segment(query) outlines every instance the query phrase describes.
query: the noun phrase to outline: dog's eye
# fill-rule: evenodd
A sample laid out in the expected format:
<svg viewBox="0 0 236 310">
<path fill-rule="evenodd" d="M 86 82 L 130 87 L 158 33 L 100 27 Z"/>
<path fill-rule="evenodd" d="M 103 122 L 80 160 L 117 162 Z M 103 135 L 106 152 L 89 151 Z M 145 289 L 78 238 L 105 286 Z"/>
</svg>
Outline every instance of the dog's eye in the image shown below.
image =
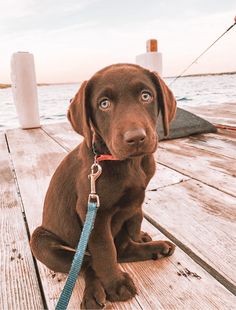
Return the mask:
<svg viewBox="0 0 236 310">
<path fill-rule="evenodd" d="M 153 98 L 150 92 L 146 91 L 142 91 L 141 96 L 141 100 L 146 103 L 147 103 L 151 102 Z"/>
<path fill-rule="evenodd" d="M 101 109 L 105 110 L 109 108 L 111 106 L 111 102 L 107 99 L 102 99 L 104 100 L 100 101 L 99 106 Z"/>
</svg>

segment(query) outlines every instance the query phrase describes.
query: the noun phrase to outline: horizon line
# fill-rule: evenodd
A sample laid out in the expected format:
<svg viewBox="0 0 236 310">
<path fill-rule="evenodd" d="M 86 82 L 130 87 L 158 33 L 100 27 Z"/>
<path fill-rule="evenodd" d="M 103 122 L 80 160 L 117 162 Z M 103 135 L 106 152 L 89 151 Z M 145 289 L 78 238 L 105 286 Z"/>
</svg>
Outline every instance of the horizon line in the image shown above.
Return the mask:
<svg viewBox="0 0 236 310">
<path fill-rule="evenodd" d="M 209 73 L 203 73 L 189 74 L 181 76 L 178 78 L 194 77 L 207 76 L 224 75 L 232 75 L 236 74 L 236 71 L 225 71 L 227 72 Z M 69 81 L 71 82 L 61 82 L 41 83 L 37 83 L 37 86 L 41 87 L 42 86 L 58 85 L 73 84 L 80 84 L 83 82 L 79 81 L 73 81 L 75 82 Z M 13 85 L 12 84 L 6 83 L 0 83 L 0 89 L 9 88 Z M 165 76 L 162 78 L 175 78 L 179 76 L 177 75 L 175 76 Z"/>
</svg>

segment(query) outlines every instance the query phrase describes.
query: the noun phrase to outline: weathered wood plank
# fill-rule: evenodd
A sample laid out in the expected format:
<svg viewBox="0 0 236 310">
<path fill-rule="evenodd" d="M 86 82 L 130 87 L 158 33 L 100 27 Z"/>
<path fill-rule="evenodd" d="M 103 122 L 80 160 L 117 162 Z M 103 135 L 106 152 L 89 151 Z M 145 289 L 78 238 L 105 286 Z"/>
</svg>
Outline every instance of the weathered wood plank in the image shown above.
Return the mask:
<svg viewBox="0 0 236 310">
<path fill-rule="evenodd" d="M 190 304 L 193 309 L 200 304 L 203 308 L 214 309 L 215 306 L 220 308 L 225 304 L 229 309 L 235 301 L 234 296 L 206 272 L 181 251 L 177 250 L 176 254 L 170 258 L 163 260 L 152 262 L 126 264 L 123 268 L 128 268 L 135 277 L 139 292 L 137 298 L 127 303 L 116 303 L 111 305 L 112 309 L 154 309 L 157 305 L 164 309 L 188 309 Z M 31 230 L 41 222 L 39 215 L 42 211 L 42 201 L 51 175 L 62 157 L 66 154 L 61 147 L 40 130 L 23 131 L 19 131 L 8 132 L 8 137 L 13 159 L 15 164 L 16 172 L 27 215 L 27 219 Z M 60 275 L 55 276 L 45 267 L 39 264 L 40 273 L 49 309 L 55 308 L 54 307 L 60 291 L 64 283 L 64 278 Z M 81 279 L 79 279 L 70 304 L 70 308 L 78 308 L 83 284 Z M 199 284 L 199 279 L 181 276 L 181 286 L 180 283 L 180 276 L 176 273 L 185 268 L 187 268 L 192 271 L 197 272 L 201 277 L 202 281 L 202 285 Z M 29 189 L 35 194 L 32 196 L 28 197 Z M 148 223 L 148 230 L 152 231 L 151 225 Z M 174 291 L 179 287 L 177 296 Z M 34 213 L 28 209 L 38 210 Z M 29 157 L 33 161 L 29 164 Z M 177 264 L 181 261 L 181 265 Z"/>
<path fill-rule="evenodd" d="M 216 188 L 224 192 L 231 194 L 232 196 L 236 196 L 235 186 L 236 166 L 236 159 L 231 158 L 227 158 L 221 155 L 216 154 L 190 146 L 181 143 L 181 139 L 179 140 L 162 142 L 157 152 L 156 158 L 158 162 L 171 168 L 192 178 L 194 178 L 200 181 Z"/>
<path fill-rule="evenodd" d="M 70 122 L 63 122 L 65 123 L 61 123 L 44 125 L 43 124 L 42 128 L 48 135 L 56 141 L 64 148 L 67 150 L 71 150 L 75 148 L 76 146 L 82 142 L 83 138 L 83 137 L 75 132 L 69 123 Z"/>
<path fill-rule="evenodd" d="M 186 106 L 183 108 L 190 112 L 194 113 L 199 116 L 215 124 L 219 124 L 226 125 L 233 127 L 236 127 L 236 104 L 232 102 L 230 103 L 225 103 L 214 105 L 213 104 L 209 105 L 204 105 L 195 107 L 193 106 Z"/>
<path fill-rule="evenodd" d="M 236 269 L 236 198 L 194 180 L 189 180 L 176 185 L 159 189 L 157 192 L 147 192 L 147 197 L 145 207 L 145 212 L 156 224 L 164 229 L 185 247 L 190 249 L 198 257 L 204 261 L 213 269 L 220 273 L 222 280 L 236 292 L 236 273 L 231 271 Z"/>
<path fill-rule="evenodd" d="M 176 141 L 178 145 L 182 145 L 183 147 L 188 146 L 193 147 L 204 150 L 221 155 L 235 159 L 236 157 L 236 139 L 220 133 L 218 134 L 203 134 L 195 136 L 196 135 L 185 138 Z"/>
<path fill-rule="evenodd" d="M 0 211 L 1 215 L 0 236 L 0 260 L 1 264 L 0 283 L 1 288 L 0 301 L 0 309 L 6 309 L 10 310 L 21 309 L 43 309 L 44 307 L 33 260 L 29 246 L 26 228 L 24 222 L 18 197 L 13 175 L 11 169 L 5 137 L 2 132 L 0 135 Z"/>
</svg>

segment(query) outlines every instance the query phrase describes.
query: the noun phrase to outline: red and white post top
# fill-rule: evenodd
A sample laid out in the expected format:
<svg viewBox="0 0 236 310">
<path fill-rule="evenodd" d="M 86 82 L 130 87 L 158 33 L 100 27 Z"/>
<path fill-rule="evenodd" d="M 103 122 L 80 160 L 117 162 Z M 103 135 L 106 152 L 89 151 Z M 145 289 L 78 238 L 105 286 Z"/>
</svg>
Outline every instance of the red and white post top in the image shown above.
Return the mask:
<svg viewBox="0 0 236 310">
<path fill-rule="evenodd" d="M 148 39 L 146 43 L 146 53 L 141 54 L 136 56 L 136 64 L 137 64 L 143 67 L 152 71 L 158 72 L 161 77 L 162 75 L 162 55 L 159 51 L 158 53 L 158 41 L 155 39 Z"/>
</svg>

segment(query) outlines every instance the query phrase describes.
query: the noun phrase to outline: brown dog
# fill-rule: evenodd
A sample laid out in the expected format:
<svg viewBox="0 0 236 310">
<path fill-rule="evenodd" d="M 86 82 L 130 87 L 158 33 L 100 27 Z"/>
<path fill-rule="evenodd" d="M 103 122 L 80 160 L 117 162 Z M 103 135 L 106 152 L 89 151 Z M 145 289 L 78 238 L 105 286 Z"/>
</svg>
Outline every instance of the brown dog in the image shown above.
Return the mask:
<svg viewBox="0 0 236 310">
<path fill-rule="evenodd" d="M 175 114 L 176 104 L 173 94 L 158 75 L 136 65 L 124 64 L 120 64 L 107 67 L 97 73 L 88 81 L 84 82 L 69 106 L 68 117 L 75 131 L 84 136 L 84 141 L 70 153 L 66 157 L 59 166 L 53 176 L 48 189 L 45 200 L 42 225 L 35 230 L 32 236 L 31 243 L 32 250 L 37 259 L 56 272 L 69 272 L 75 249 L 78 243 L 86 214 L 88 197 L 90 190 L 90 184 L 88 178 L 94 159 L 94 147 L 98 154 L 111 154 L 116 160 L 101 161 L 103 171 L 97 182 L 97 192 L 100 198 L 101 205 L 98 210 L 94 228 L 89 239 L 88 250 L 83 267 L 85 279 L 85 290 L 81 308 L 102 308 L 106 300 L 115 301 L 125 301 L 136 295 L 136 288 L 130 276 L 120 270 L 118 262 L 135 261 L 154 259 L 170 255 L 174 252 L 174 245 L 167 241 L 152 241 L 149 235 L 141 231 L 141 223 L 143 218 L 142 207 L 147 185 L 155 171 L 155 162 L 152 154 L 156 151 L 158 141 L 156 130 L 158 112 L 162 113 L 165 134 L 168 134 L 169 124 Z"/>
</svg>

